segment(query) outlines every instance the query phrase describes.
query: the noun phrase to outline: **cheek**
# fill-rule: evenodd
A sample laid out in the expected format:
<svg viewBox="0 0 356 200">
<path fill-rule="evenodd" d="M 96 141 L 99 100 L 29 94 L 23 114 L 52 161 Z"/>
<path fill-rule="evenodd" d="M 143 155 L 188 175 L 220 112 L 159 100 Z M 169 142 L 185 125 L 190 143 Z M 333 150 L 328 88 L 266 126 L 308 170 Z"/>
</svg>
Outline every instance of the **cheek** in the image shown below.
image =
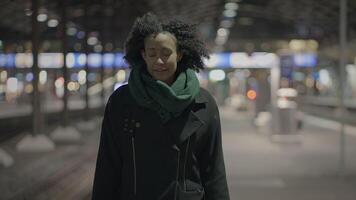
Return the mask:
<svg viewBox="0 0 356 200">
<path fill-rule="evenodd" d="M 146 65 L 149 66 L 153 65 L 154 61 L 154 60 L 150 58 L 146 58 L 145 61 Z"/>
<path fill-rule="evenodd" d="M 169 62 L 168 64 L 170 69 L 175 71 L 177 67 L 177 63 L 175 62 Z"/>
<path fill-rule="evenodd" d="M 177 65 L 177 57 L 173 56 L 169 58 L 167 62 L 167 64 L 168 62 L 171 67 L 176 67 Z"/>
</svg>

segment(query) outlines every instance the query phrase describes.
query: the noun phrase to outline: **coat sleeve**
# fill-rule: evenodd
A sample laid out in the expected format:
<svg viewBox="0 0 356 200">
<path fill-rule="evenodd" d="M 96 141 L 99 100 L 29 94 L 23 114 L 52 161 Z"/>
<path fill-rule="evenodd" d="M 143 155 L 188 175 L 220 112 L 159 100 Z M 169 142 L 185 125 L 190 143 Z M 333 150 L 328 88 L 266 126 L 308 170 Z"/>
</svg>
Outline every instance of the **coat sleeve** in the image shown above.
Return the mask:
<svg viewBox="0 0 356 200">
<path fill-rule="evenodd" d="M 119 190 L 120 186 L 121 174 L 121 160 L 120 156 L 119 149 L 117 142 L 114 137 L 114 130 L 112 118 L 113 107 L 110 98 L 105 109 L 104 118 L 102 124 L 101 132 L 99 149 L 97 159 L 95 174 L 94 178 L 92 198 L 93 200 L 112 199 L 119 199 L 120 197 Z"/>
<path fill-rule="evenodd" d="M 205 200 L 230 200 L 226 176 L 224 160 L 222 146 L 221 127 L 220 122 L 219 110 L 215 107 L 214 115 L 212 120 L 210 123 L 204 149 L 201 156 L 200 165 L 200 170 L 202 182 L 205 192 Z"/>
</svg>

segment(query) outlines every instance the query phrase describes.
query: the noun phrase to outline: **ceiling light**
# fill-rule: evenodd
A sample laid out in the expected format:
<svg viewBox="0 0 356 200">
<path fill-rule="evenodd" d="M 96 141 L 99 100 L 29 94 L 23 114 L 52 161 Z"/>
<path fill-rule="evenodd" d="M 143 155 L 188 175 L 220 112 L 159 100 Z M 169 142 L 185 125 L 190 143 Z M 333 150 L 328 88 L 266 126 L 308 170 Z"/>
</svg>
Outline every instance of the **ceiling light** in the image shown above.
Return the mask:
<svg viewBox="0 0 356 200">
<path fill-rule="evenodd" d="M 89 37 L 87 41 L 88 44 L 90 45 L 94 45 L 98 43 L 98 38 L 94 37 Z"/>
<path fill-rule="evenodd" d="M 226 37 L 220 37 L 222 36 L 218 37 L 220 36 L 216 37 L 215 42 L 217 45 L 224 45 L 227 41 L 228 38 Z"/>
<path fill-rule="evenodd" d="M 226 20 L 222 20 L 220 23 L 220 26 L 224 28 L 231 28 L 234 22 L 232 20 L 224 19 Z"/>
<path fill-rule="evenodd" d="M 237 10 L 239 7 L 240 6 L 236 3 L 230 2 L 225 4 L 225 9 L 228 10 Z"/>
<path fill-rule="evenodd" d="M 59 20 L 54 19 L 50 19 L 47 23 L 48 27 L 57 27 L 59 22 L 57 21 Z"/>
<path fill-rule="evenodd" d="M 77 29 L 74 27 L 69 27 L 66 32 L 67 34 L 68 35 L 73 36 L 77 33 Z"/>
<path fill-rule="evenodd" d="M 224 28 L 219 28 L 217 32 L 218 36 L 220 37 L 224 37 L 228 36 L 229 32 L 229 30 Z"/>
<path fill-rule="evenodd" d="M 234 10 L 224 10 L 223 15 L 228 18 L 232 18 L 236 16 L 236 11 Z"/>
<path fill-rule="evenodd" d="M 32 10 L 28 8 L 24 9 L 24 11 L 26 16 L 31 16 L 32 14 Z"/>
<path fill-rule="evenodd" d="M 42 22 L 46 21 L 47 19 L 47 15 L 45 14 L 39 14 L 37 17 L 37 21 Z"/>
</svg>

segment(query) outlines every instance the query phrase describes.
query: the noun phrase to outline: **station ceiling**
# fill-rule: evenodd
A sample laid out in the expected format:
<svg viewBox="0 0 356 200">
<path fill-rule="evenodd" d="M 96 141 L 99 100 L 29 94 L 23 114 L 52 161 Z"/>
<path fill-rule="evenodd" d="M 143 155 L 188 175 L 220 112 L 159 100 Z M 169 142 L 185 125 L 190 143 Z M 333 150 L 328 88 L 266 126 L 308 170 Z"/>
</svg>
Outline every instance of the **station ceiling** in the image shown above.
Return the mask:
<svg viewBox="0 0 356 200">
<path fill-rule="evenodd" d="M 221 0 L 67 0 L 65 5 L 67 14 L 68 26 L 77 33 L 87 28 L 89 32 L 95 35 L 103 42 L 113 42 L 116 47 L 121 48 L 135 18 L 149 11 L 156 13 L 160 18 L 179 17 L 198 24 L 201 33 L 208 43 L 213 45 L 218 30 L 221 26 L 222 21 L 227 18 L 223 15 L 226 2 L 234 2 L 238 4 L 235 17 L 231 17 L 232 23 L 229 29 L 229 37 L 226 43 L 229 49 L 233 50 L 235 42 L 245 40 L 265 41 L 270 40 L 309 39 L 315 39 L 321 44 L 332 44 L 338 42 L 339 19 L 339 0 L 229 0 L 225 1 Z M 0 0 L 0 40 L 5 43 L 31 40 L 31 0 Z M 60 25 L 53 27 L 48 27 L 47 22 L 51 19 L 61 20 L 61 10 L 64 0 L 39 0 L 39 13 L 47 14 L 47 19 L 40 23 L 40 32 L 42 40 L 57 40 L 60 35 Z M 356 1 L 348 0 L 348 38 L 355 38 L 356 26 Z M 77 34 L 68 35 L 70 43 L 78 41 Z"/>
</svg>

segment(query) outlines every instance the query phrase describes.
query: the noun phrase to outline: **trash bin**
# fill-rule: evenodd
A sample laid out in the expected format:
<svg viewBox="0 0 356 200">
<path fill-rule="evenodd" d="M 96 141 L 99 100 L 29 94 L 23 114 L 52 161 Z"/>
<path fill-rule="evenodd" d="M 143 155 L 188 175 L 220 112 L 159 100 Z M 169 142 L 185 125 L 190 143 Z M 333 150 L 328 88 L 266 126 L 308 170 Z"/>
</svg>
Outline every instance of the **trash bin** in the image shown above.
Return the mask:
<svg viewBox="0 0 356 200">
<path fill-rule="evenodd" d="M 277 91 L 278 100 L 277 101 L 277 105 L 278 125 L 277 130 L 279 134 L 295 134 L 297 131 L 298 122 L 297 113 L 297 104 L 294 100 L 297 96 L 297 92 L 295 89 L 291 88 L 282 88 Z"/>
</svg>

